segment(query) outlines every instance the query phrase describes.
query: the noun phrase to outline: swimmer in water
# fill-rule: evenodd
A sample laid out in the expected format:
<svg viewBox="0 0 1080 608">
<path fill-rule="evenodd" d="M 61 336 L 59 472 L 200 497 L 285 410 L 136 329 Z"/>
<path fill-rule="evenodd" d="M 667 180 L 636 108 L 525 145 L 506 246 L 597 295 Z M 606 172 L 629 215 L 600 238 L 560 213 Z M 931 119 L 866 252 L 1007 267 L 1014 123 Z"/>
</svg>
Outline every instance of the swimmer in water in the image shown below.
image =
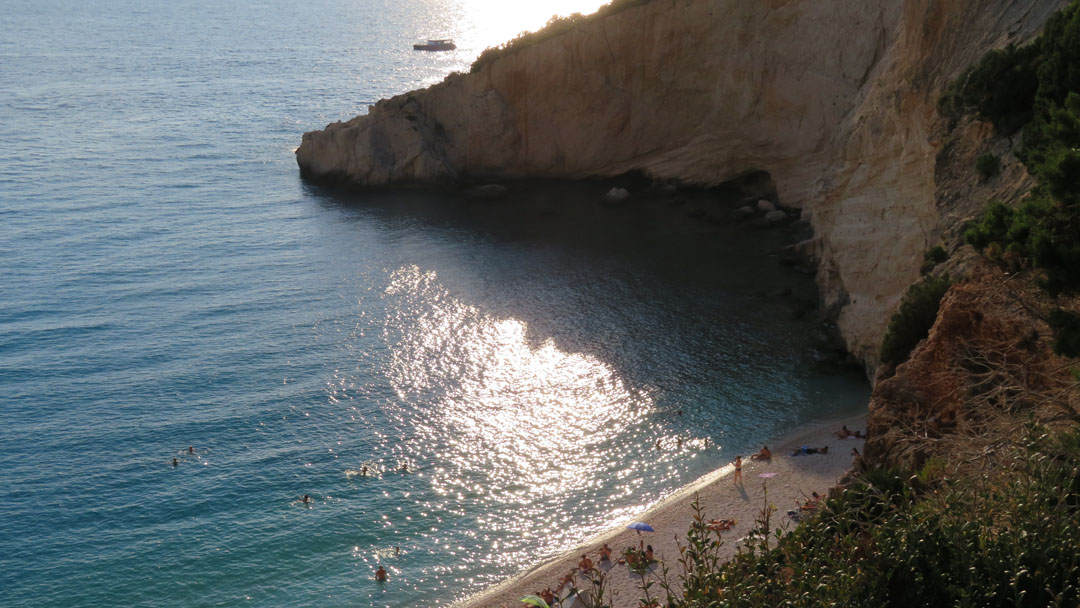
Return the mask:
<svg viewBox="0 0 1080 608">
<path fill-rule="evenodd" d="M 311 500 L 308 494 L 305 494 L 302 499 L 303 504 L 307 504 L 311 502 Z"/>
<path fill-rule="evenodd" d="M 177 458 L 175 457 L 173 457 L 172 461 L 172 465 L 174 468 L 178 466 L 179 462 Z"/>
<path fill-rule="evenodd" d="M 376 581 L 380 582 L 384 582 L 388 580 L 388 575 L 384 568 L 380 565 L 378 569 L 375 574 Z"/>
<path fill-rule="evenodd" d="M 189 446 L 188 450 L 188 454 L 191 455 L 195 453 L 193 446 Z"/>
<path fill-rule="evenodd" d="M 366 464 L 362 466 L 362 467 L 360 475 L 366 477 L 368 472 L 368 468 Z"/>
</svg>

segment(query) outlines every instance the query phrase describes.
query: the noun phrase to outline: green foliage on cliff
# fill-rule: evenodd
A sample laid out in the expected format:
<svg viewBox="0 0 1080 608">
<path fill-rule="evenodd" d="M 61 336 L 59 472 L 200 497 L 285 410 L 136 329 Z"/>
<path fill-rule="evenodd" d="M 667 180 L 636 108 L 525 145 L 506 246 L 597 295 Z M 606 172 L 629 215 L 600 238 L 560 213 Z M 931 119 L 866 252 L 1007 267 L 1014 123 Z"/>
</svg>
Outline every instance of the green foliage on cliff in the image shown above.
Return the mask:
<svg viewBox="0 0 1080 608">
<path fill-rule="evenodd" d="M 936 245 L 926 252 L 924 255 L 923 263 L 919 271 L 923 275 L 930 273 L 936 266 L 944 262 L 948 259 L 948 253 L 941 245 Z"/>
<path fill-rule="evenodd" d="M 1041 37 L 1023 48 L 1011 47 L 989 53 L 944 97 L 940 106 L 944 110 L 956 108 L 956 99 L 977 110 L 980 116 L 992 121 L 999 132 L 1011 133 L 1024 128 L 1023 146 L 1018 155 L 1039 184 L 1030 199 L 1015 208 L 992 202 L 981 220 L 967 231 L 964 239 L 990 259 L 1013 271 L 1034 266 L 1044 274 L 1041 284 L 1052 296 L 1080 294 L 1080 2 L 1075 0 L 1049 20 Z M 1080 355 L 1080 323 L 1070 321 L 1070 314 L 1059 310 L 1047 319 L 1055 332 L 1055 346 L 1061 354 Z"/>
<path fill-rule="evenodd" d="M 496 47 L 490 47 L 484 50 L 471 65 L 470 73 L 475 73 L 496 59 L 524 49 L 543 41 L 568 32 L 582 24 L 638 6 L 646 4 L 653 0 L 613 0 L 608 4 L 601 6 L 595 13 L 588 15 L 574 13 L 565 17 L 553 16 L 543 28 L 534 32 L 522 32 L 516 37 Z"/>
<path fill-rule="evenodd" d="M 685 588 L 681 596 L 669 596 L 667 605 L 673 608 L 869 606 L 874 607 L 947 606 L 1076 606 L 1080 599 L 1080 479 L 1080 435 L 1074 432 L 1052 437 L 1032 427 L 1007 468 L 994 474 L 963 480 L 938 479 L 929 484 L 889 470 L 871 470 L 827 501 L 824 510 L 792 531 L 768 530 L 771 538 L 751 540 L 730 563 L 714 566 L 707 558 L 720 535 L 710 538 L 699 521 L 690 530 L 690 545 L 679 561 Z"/>
<path fill-rule="evenodd" d="M 896 365 L 906 360 L 919 342 L 926 338 L 936 318 L 941 299 L 951 284 L 949 276 L 929 276 L 910 287 L 904 295 L 898 309 L 892 318 L 883 341 L 880 355 L 883 364 Z"/>
<path fill-rule="evenodd" d="M 988 181 L 999 174 L 1000 170 L 1000 159 L 994 154 L 987 152 L 976 158 L 976 169 L 983 181 Z"/>
</svg>

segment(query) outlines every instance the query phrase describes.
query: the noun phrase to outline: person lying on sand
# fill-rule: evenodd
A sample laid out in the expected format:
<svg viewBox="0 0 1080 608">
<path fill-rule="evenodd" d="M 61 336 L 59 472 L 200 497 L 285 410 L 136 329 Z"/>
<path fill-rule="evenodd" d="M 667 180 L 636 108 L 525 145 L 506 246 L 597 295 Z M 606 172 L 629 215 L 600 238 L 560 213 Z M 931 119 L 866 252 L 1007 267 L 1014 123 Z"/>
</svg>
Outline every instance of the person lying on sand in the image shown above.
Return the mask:
<svg viewBox="0 0 1080 608">
<path fill-rule="evenodd" d="M 568 584 L 573 589 L 575 585 L 574 575 L 576 571 L 572 570 L 560 580 L 559 586 L 556 590 L 556 593 L 560 593 Z"/>
<path fill-rule="evenodd" d="M 758 453 L 751 455 L 751 459 L 757 461 L 771 461 L 772 456 L 771 451 L 764 445 Z"/>
<path fill-rule="evenodd" d="M 826 454 L 828 451 L 828 445 L 821 448 L 813 448 L 805 446 L 802 446 L 796 449 L 795 449 L 792 455 L 797 456 L 803 454 Z"/>
<path fill-rule="evenodd" d="M 732 529 L 736 523 L 736 519 L 711 519 L 707 526 L 710 530 L 717 531 L 724 531 Z"/>
<path fill-rule="evenodd" d="M 593 570 L 593 561 L 583 554 L 578 566 L 582 572 L 586 573 Z"/>
<path fill-rule="evenodd" d="M 804 511 L 812 511 L 818 508 L 822 499 L 822 497 L 814 490 L 811 497 L 804 503 L 800 505 L 800 509 Z"/>
<path fill-rule="evenodd" d="M 842 428 L 838 431 L 834 432 L 834 435 L 841 439 L 853 438 L 858 439 L 865 439 L 865 435 L 863 434 L 861 430 L 850 431 L 846 426 L 847 425 L 842 425 Z"/>
<path fill-rule="evenodd" d="M 551 607 L 554 603 L 555 598 L 554 594 L 550 588 L 550 585 L 542 591 L 535 593 L 542 599 Z"/>
</svg>

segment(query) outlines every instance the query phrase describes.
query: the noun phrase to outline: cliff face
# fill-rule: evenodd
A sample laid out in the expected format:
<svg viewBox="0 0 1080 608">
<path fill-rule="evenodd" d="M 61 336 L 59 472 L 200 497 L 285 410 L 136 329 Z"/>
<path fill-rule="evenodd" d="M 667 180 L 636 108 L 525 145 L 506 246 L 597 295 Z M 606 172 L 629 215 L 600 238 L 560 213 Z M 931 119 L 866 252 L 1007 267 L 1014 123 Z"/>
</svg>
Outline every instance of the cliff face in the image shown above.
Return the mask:
<svg viewBox="0 0 1080 608">
<path fill-rule="evenodd" d="M 904 289 L 917 278 L 923 252 L 939 238 L 942 220 L 936 197 L 935 160 L 938 154 L 936 100 L 947 81 L 990 48 L 1028 39 L 1065 0 L 687 0 L 658 0 L 584 23 L 573 30 L 495 59 L 473 75 L 454 76 L 433 87 L 378 102 L 368 114 L 305 135 L 296 157 L 305 176 L 368 185 L 446 182 L 465 176 L 490 178 L 614 176 L 634 170 L 659 178 L 711 186 L 753 171 L 769 171 L 784 202 L 808 211 L 816 233 L 819 284 L 851 352 L 875 368 L 879 341 Z"/>
</svg>

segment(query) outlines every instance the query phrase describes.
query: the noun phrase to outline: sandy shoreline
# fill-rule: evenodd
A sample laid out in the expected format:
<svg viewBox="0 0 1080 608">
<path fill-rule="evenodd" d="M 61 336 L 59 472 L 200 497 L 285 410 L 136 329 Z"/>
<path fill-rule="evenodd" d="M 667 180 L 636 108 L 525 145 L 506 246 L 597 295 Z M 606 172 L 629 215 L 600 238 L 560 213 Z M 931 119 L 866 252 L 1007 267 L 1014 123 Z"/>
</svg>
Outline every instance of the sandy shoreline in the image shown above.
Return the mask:
<svg viewBox="0 0 1080 608">
<path fill-rule="evenodd" d="M 517 608 L 521 597 L 549 587 L 554 591 L 560 579 L 577 566 L 583 552 L 598 563 L 598 550 L 606 541 L 617 555 L 630 546 L 637 547 L 640 540 L 652 546 L 657 558 L 666 561 L 674 574 L 677 569 L 677 539 L 685 544 L 685 536 L 693 517 L 692 503 L 698 495 L 707 518 L 734 518 L 738 523 L 732 530 L 723 533 L 725 553 L 729 556 L 735 553 L 738 540 L 749 531 L 763 504 L 762 479 L 757 476 L 764 471 L 777 473 L 768 482 L 769 501 L 779 509 L 773 520 L 778 525 L 789 521 L 786 512 L 815 491 L 824 494 L 851 467 L 851 447 L 862 450 L 863 440 L 836 439 L 833 432 L 845 423 L 850 429 L 865 429 L 865 414 L 802 428 L 769 444 L 774 456 L 770 463 L 750 461 L 744 454 L 743 485 L 733 484 L 733 466 L 727 465 L 682 488 L 636 518 L 649 523 L 656 532 L 640 534 L 625 528 L 625 522 L 590 539 L 586 542 L 549 561 L 454 604 L 452 608 Z M 607 586 L 613 593 L 612 608 L 632 608 L 638 605 L 640 579 L 624 565 L 613 565 L 607 572 Z M 828 454 L 791 456 L 792 450 L 803 445 L 814 447 L 829 446 Z M 589 585 L 580 574 L 577 579 L 579 589 Z M 654 596 L 660 586 L 653 585 Z"/>
</svg>

